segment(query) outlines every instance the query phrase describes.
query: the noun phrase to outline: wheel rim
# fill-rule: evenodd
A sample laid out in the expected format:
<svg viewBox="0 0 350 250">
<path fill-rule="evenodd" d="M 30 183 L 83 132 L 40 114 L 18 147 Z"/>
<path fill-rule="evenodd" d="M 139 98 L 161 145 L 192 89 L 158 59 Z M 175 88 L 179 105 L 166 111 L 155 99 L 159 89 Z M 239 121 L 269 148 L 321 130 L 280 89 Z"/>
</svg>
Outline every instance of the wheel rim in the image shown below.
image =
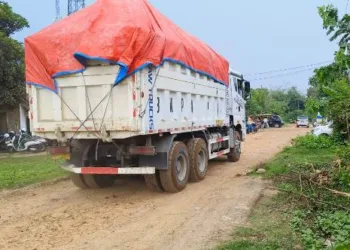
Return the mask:
<svg viewBox="0 0 350 250">
<path fill-rule="evenodd" d="M 186 159 L 183 155 L 179 155 L 176 161 L 176 168 L 177 176 L 178 180 L 182 182 L 183 181 L 185 180 L 187 171 L 187 164 Z"/>
<path fill-rule="evenodd" d="M 197 158 L 197 163 L 199 171 L 202 173 L 205 171 L 206 167 L 206 155 L 204 151 L 202 150 L 198 153 Z"/>
<path fill-rule="evenodd" d="M 235 143 L 235 148 L 236 154 L 239 154 L 237 155 L 241 154 L 241 142 L 237 139 Z"/>
</svg>

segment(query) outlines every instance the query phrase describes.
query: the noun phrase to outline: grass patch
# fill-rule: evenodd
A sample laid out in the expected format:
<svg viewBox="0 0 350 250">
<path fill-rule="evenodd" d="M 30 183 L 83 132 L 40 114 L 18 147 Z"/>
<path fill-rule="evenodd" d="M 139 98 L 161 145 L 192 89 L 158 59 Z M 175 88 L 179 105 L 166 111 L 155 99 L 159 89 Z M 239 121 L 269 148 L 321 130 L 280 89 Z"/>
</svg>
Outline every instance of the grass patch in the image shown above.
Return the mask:
<svg viewBox="0 0 350 250">
<path fill-rule="evenodd" d="M 295 138 L 293 147 L 288 147 L 264 166 L 266 170 L 264 177 L 272 180 L 274 186 L 281 192 L 275 197 L 258 203 L 250 218 L 250 227 L 240 228 L 233 233 L 234 240 L 219 248 L 224 250 L 243 249 L 250 249 L 254 250 L 263 249 L 345 249 L 350 250 L 350 156 L 350 146 L 330 138 L 320 138 L 309 136 Z"/>
<path fill-rule="evenodd" d="M 44 181 L 50 180 L 61 177 L 67 176 L 67 172 L 63 170 L 48 156 L 34 156 L 32 157 L 10 158 L 6 158 L 0 159 L 0 189 L 22 187 L 31 184 L 38 183 Z"/>
<path fill-rule="evenodd" d="M 272 250 L 281 249 L 285 250 L 292 249 L 301 249 L 302 244 L 299 241 L 298 236 L 288 225 L 291 221 L 293 217 L 290 212 L 290 208 L 283 205 L 288 198 L 286 195 L 280 195 L 273 198 L 264 196 L 253 210 L 249 220 L 249 227 L 243 227 L 239 228 L 235 231 L 233 236 L 235 240 L 219 247 L 218 250 Z"/>
<path fill-rule="evenodd" d="M 332 147 L 327 149 L 308 149 L 301 147 L 302 148 L 294 147 L 287 147 L 277 156 L 271 161 L 265 165 L 266 172 L 265 176 L 269 178 L 278 176 L 287 173 L 291 170 L 293 166 L 302 164 L 306 165 L 310 164 L 317 165 L 328 164 L 336 159 L 337 148 Z"/>
</svg>

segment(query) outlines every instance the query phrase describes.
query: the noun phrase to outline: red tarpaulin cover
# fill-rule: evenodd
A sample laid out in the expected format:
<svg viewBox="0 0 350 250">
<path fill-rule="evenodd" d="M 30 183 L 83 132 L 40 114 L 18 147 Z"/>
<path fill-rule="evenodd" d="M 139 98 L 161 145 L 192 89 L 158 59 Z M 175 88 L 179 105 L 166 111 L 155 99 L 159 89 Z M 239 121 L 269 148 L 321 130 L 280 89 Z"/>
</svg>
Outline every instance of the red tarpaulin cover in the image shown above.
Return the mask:
<svg viewBox="0 0 350 250">
<path fill-rule="evenodd" d="M 60 21 L 25 39 L 26 69 L 26 82 L 57 91 L 54 78 L 66 74 L 70 74 L 83 71 L 86 59 L 92 59 L 101 60 L 121 65 L 121 69 L 115 83 L 119 82 L 136 71 L 150 64 L 158 66 L 165 61 L 173 61 L 204 74 L 223 84 L 228 84 L 228 62 L 205 44 L 182 30 L 164 16 L 145 0 L 98 0 L 96 3 Z"/>
</svg>

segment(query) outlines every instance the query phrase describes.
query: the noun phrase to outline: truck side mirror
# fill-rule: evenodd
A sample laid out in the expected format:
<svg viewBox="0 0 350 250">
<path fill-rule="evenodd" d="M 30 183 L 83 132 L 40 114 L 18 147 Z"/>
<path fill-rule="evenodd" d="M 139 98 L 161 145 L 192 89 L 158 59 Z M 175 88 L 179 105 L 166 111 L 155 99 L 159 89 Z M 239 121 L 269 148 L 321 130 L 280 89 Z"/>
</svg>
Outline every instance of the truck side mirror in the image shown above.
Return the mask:
<svg viewBox="0 0 350 250">
<path fill-rule="evenodd" d="M 244 83 L 244 88 L 245 92 L 244 90 L 245 99 L 248 100 L 251 98 L 251 93 L 250 82 L 246 81 Z"/>
<path fill-rule="evenodd" d="M 251 89 L 250 84 L 250 82 L 246 81 L 245 82 L 245 90 L 247 94 L 250 93 Z"/>
<path fill-rule="evenodd" d="M 243 81 L 240 79 L 238 79 L 238 89 L 243 89 Z"/>
</svg>

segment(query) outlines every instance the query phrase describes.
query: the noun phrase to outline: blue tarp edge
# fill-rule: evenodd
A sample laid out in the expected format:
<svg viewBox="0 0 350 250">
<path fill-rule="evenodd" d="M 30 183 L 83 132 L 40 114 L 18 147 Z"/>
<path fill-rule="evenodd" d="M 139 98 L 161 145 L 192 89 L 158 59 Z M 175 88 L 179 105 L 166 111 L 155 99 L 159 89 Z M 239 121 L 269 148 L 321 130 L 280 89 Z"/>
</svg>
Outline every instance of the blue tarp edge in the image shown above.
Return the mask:
<svg viewBox="0 0 350 250">
<path fill-rule="evenodd" d="M 87 60 L 93 60 L 100 61 L 111 64 L 115 65 L 119 65 L 121 68 L 117 77 L 115 81 L 115 86 L 117 85 L 128 77 L 134 74 L 148 66 L 151 65 L 155 66 L 157 68 L 163 65 L 166 61 L 176 63 L 185 67 L 195 72 L 206 76 L 211 78 L 216 82 L 221 84 L 226 85 L 224 82 L 220 81 L 211 75 L 207 73 L 193 68 L 180 61 L 170 58 L 164 58 L 160 65 L 155 65 L 151 62 L 147 62 L 139 67 L 129 74 L 127 74 L 129 68 L 123 63 L 114 61 L 99 57 L 89 56 L 79 52 L 73 54 L 76 60 L 84 66 L 82 69 L 71 71 L 64 71 L 56 73 L 53 77 L 55 89 L 49 88 L 38 83 L 26 82 L 26 84 L 32 85 L 50 90 L 58 94 L 58 90 L 57 83 L 55 78 L 65 75 L 80 73 L 84 72 L 86 69 L 85 65 Z"/>
</svg>

